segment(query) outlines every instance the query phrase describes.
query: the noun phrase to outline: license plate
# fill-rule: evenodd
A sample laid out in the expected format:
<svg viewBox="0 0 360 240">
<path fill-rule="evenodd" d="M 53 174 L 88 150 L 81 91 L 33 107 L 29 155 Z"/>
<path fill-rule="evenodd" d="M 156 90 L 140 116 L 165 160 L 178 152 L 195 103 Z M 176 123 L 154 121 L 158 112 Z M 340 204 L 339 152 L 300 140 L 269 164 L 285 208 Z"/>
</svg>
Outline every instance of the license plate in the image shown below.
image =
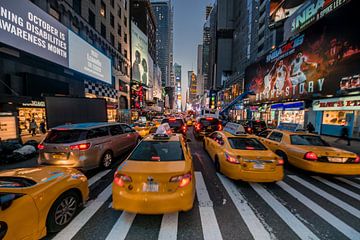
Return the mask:
<svg viewBox="0 0 360 240">
<path fill-rule="evenodd" d="M 144 183 L 143 186 L 143 192 L 158 192 L 159 190 L 159 185 L 156 183 Z"/>
<path fill-rule="evenodd" d="M 265 167 L 263 163 L 256 163 L 254 164 L 253 165 L 253 169 L 264 169 L 264 167 Z"/>
<path fill-rule="evenodd" d="M 64 154 L 52 154 L 52 158 L 55 159 L 64 159 L 65 158 Z"/>
<path fill-rule="evenodd" d="M 343 163 L 347 161 L 347 158 L 335 157 L 328 157 L 329 161 L 332 162 L 339 163 Z"/>
<path fill-rule="evenodd" d="M 212 130 L 212 127 L 210 126 L 206 128 L 208 129 L 206 130 Z"/>
</svg>

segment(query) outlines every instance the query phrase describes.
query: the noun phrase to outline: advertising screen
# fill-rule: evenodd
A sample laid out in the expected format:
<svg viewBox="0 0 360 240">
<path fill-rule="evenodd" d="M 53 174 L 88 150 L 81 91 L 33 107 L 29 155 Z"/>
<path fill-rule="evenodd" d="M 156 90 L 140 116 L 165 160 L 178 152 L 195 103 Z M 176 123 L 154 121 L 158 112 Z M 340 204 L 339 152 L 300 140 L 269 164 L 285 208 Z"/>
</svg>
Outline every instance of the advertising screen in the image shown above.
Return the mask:
<svg viewBox="0 0 360 240">
<path fill-rule="evenodd" d="M 270 3 L 270 22 L 273 23 L 280 21 L 289 17 L 304 4 L 307 0 L 271 0 Z"/>
<path fill-rule="evenodd" d="M 80 72 L 81 73 L 105 82 L 111 84 L 111 60 L 99 51 L 94 48 L 51 16 L 46 13 L 28 0 L 0 0 L 0 42 L 34 55 L 49 61 Z"/>
<path fill-rule="evenodd" d="M 131 31 L 132 53 L 132 80 L 135 81 L 139 82 L 143 84 L 148 85 L 149 74 L 148 53 L 148 39 L 146 35 L 133 23 L 131 23 L 131 27 L 132 27 Z"/>
<path fill-rule="evenodd" d="M 69 31 L 69 66 L 70 68 L 92 77 L 103 81 L 111 85 L 111 60 L 105 55 L 98 51 L 84 40 L 79 37 L 73 32 Z"/>
<path fill-rule="evenodd" d="M 353 1 L 322 19 L 313 25 L 304 32 L 272 51 L 258 62 L 247 67 L 245 74 L 245 86 L 247 90 L 251 90 L 255 92 L 257 102 L 263 102 L 278 101 L 290 99 L 307 99 L 336 94 L 344 94 L 353 91 L 360 91 L 360 30 L 355 20 L 356 16 L 359 5 L 359 1 Z M 341 28 L 341 34 L 338 33 Z"/>
</svg>

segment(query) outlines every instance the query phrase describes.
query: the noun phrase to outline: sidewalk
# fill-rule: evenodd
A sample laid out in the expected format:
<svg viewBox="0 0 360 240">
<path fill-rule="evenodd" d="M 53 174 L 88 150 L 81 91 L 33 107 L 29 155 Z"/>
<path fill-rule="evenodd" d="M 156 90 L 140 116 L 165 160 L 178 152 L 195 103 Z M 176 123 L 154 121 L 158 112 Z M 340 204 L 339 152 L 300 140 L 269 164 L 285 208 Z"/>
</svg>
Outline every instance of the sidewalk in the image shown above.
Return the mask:
<svg viewBox="0 0 360 240">
<path fill-rule="evenodd" d="M 340 140 L 337 142 L 334 141 L 338 139 L 337 137 L 334 137 L 322 135 L 320 136 L 332 146 L 338 148 L 350 151 L 358 154 L 359 156 L 360 154 L 360 141 L 352 140 L 351 142 L 351 146 L 347 146 L 347 141 L 341 140 Z"/>
</svg>

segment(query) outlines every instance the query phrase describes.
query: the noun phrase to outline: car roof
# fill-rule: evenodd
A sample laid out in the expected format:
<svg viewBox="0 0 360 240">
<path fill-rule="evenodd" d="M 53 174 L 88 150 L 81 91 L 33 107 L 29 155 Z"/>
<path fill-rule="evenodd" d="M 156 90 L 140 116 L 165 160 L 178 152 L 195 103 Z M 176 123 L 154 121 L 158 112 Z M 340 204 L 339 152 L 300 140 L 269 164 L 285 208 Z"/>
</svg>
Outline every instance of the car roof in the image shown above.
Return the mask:
<svg viewBox="0 0 360 240">
<path fill-rule="evenodd" d="M 272 129 L 270 130 L 273 131 L 279 132 L 290 135 L 308 135 L 317 136 L 319 135 L 315 134 L 303 131 L 299 131 L 295 132 L 286 130 Z"/>
<path fill-rule="evenodd" d="M 254 137 L 254 136 L 247 134 L 234 135 L 226 131 L 221 131 L 221 133 L 223 133 L 226 137 L 230 137 L 245 138 Z"/>
<path fill-rule="evenodd" d="M 176 141 L 180 141 L 180 137 L 182 137 L 181 134 L 177 134 L 173 133 L 175 134 L 171 134 L 169 139 L 165 138 L 161 138 L 161 139 L 156 138 L 154 134 L 150 134 L 150 135 L 143 139 L 143 141 L 163 141 L 165 142 L 170 141 L 174 142 Z"/>
<path fill-rule="evenodd" d="M 68 124 L 62 125 L 52 128 L 54 130 L 83 130 L 92 129 L 98 127 L 116 125 L 120 123 L 99 122 L 89 122 L 91 123 L 86 123 Z"/>
</svg>

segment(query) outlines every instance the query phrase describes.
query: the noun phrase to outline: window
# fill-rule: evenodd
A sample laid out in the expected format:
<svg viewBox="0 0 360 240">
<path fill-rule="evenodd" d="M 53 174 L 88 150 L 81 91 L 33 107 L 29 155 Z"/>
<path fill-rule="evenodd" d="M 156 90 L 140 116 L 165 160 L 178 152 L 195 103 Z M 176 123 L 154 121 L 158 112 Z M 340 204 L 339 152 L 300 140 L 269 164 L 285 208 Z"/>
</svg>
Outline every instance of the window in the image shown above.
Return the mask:
<svg viewBox="0 0 360 240">
<path fill-rule="evenodd" d="M 102 1 L 101 0 L 100 14 L 102 16 L 106 18 L 106 6 L 104 2 Z"/>
<path fill-rule="evenodd" d="M 112 136 L 123 134 L 123 130 L 121 126 L 119 125 L 114 125 L 109 127 L 110 133 Z"/>
<path fill-rule="evenodd" d="M 143 161 L 153 161 L 157 162 L 170 161 L 180 161 L 184 160 L 184 155 L 181 146 L 180 142 L 176 141 L 142 141 L 128 159 L 132 160 Z"/>
<path fill-rule="evenodd" d="M 126 0 L 124 0 L 124 9 L 127 10 L 128 1 Z"/>
<path fill-rule="evenodd" d="M 60 14 L 56 9 L 51 6 L 50 5 L 49 14 L 55 18 L 55 19 L 60 20 Z"/>
<path fill-rule="evenodd" d="M 120 42 L 118 42 L 118 50 L 121 54 L 122 50 L 122 47 Z"/>
<path fill-rule="evenodd" d="M 114 29 L 115 20 L 114 19 L 114 15 L 110 13 L 110 24 Z"/>
<path fill-rule="evenodd" d="M 269 139 L 277 142 L 281 142 L 283 135 L 283 134 L 278 132 L 274 132 L 267 138 Z"/>
<path fill-rule="evenodd" d="M 248 150 L 266 150 L 266 147 L 262 144 L 256 139 L 252 138 L 228 138 L 228 140 L 230 144 L 233 149 Z"/>
<path fill-rule="evenodd" d="M 74 11 L 80 15 L 81 15 L 81 0 L 73 0 L 73 7 Z"/>
<path fill-rule="evenodd" d="M 113 8 L 114 8 L 114 0 L 110 0 L 110 3 Z"/>
<path fill-rule="evenodd" d="M 217 126 L 219 124 L 219 120 L 215 118 L 201 118 L 199 122 L 202 126 L 206 127 L 211 126 Z"/>
<path fill-rule="evenodd" d="M 87 131 L 85 130 L 51 130 L 44 140 L 44 143 L 56 144 L 59 143 L 71 143 L 85 140 Z"/>
<path fill-rule="evenodd" d="M 104 24 L 101 24 L 101 36 L 105 38 L 106 38 L 106 28 Z"/>
<path fill-rule="evenodd" d="M 95 0 L 91 0 L 92 3 L 95 4 Z"/>
<path fill-rule="evenodd" d="M 88 134 L 87 139 L 97 138 L 101 137 L 108 136 L 108 128 L 106 127 L 101 127 L 97 128 L 89 130 Z"/>
<path fill-rule="evenodd" d="M 118 30 L 117 31 L 119 36 L 121 36 L 122 29 L 120 24 L 118 24 Z"/>
<path fill-rule="evenodd" d="M 127 17 L 124 17 L 124 26 L 127 27 Z"/>
<path fill-rule="evenodd" d="M 124 50 L 124 55 L 126 59 L 128 56 L 127 50 Z"/>
<path fill-rule="evenodd" d="M 0 177 L 0 188 L 16 188 L 29 187 L 37 184 L 36 183 L 36 182 L 30 179 L 25 178 L 21 177 L 14 177 L 2 176 L 4 177 Z M 1 194 L 7 194 L 5 193 L 0 193 L 0 197 L 4 195 Z M 1 199 L 0 201 L 1 203 Z"/>
<path fill-rule="evenodd" d="M 323 122 L 321 123 L 328 125 L 341 125 L 346 124 L 347 120 L 346 119 L 347 114 L 351 114 L 354 112 L 352 111 L 324 111 L 323 116 Z"/>
<path fill-rule="evenodd" d="M 269 130 L 265 131 L 264 131 L 258 134 L 258 136 L 263 137 L 261 138 L 266 138 L 269 134 L 271 131 L 267 131 Z"/>
<path fill-rule="evenodd" d="M 224 141 L 222 136 L 219 134 L 218 133 L 215 139 L 216 142 L 220 145 L 224 145 Z"/>
<path fill-rule="evenodd" d="M 127 43 L 127 35 L 128 34 L 124 33 L 124 42 Z"/>
<path fill-rule="evenodd" d="M 115 41 L 114 36 L 111 32 L 110 35 L 110 42 L 113 47 L 115 45 Z"/>
<path fill-rule="evenodd" d="M 171 128 L 179 128 L 183 126 L 184 124 L 182 120 L 180 119 L 164 119 L 163 118 L 162 123 L 168 123 Z"/>
<path fill-rule="evenodd" d="M 291 144 L 294 145 L 299 145 L 316 146 L 330 146 L 330 145 L 318 136 L 308 135 L 291 135 L 290 138 Z"/>
<path fill-rule="evenodd" d="M 122 124 L 123 131 L 126 133 L 130 133 L 135 131 L 130 127 L 128 125 Z"/>
<path fill-rule="evenodd" d="M 117 14 L 120 19 L 121 19 L 121 14 L 122 16 L 121 12 L 121 8 L 119 5 L 118 8 Z"/>
<path fill-rule="evenodd" d="M 89 12 L 88 16 L 89 14 L 88 19 L 89 25 L 93 27 L 94 29 L 95 27 L 95 15 L 89 8 Z"/>
</svg>

